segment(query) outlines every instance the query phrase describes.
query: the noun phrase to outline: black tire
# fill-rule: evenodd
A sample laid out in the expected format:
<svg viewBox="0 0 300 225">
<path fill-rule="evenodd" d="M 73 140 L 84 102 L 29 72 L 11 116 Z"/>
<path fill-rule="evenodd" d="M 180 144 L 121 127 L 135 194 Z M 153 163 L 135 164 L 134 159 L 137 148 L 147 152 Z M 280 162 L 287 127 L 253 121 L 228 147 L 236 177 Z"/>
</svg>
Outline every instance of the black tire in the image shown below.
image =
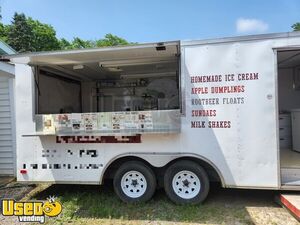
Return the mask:
<svg viewBox="0 0 300 225">
<path fill-rule="evenodd" d="M 150 200 L 154 193 L 156 189 L 156 178 L 154 173 L 150 167 L 141 162 L 137 161 L 130 161 L 121 165 L 117 171 L 116 172 L 114 176 L 113 182 L 114 190 L 117 195 L 122 201 L 127 203 L 144 202 Z M 146 181 L 146 186 L 144 194 L 138 197 L 131 197 L 126 194 L 123 190 L 121 184 L 123 176 L 130 171 L 137 171 L 143 175 Z M 129 190 L 128 187 L 127 190 Z"/>
<path fill-rule="evenodd" d="M 169 166 L 166 171 L 164 177 L 164 188 L 167 195 L 174 203 L 179 204 L 197 204 L 203 202 L 206 198 L 208 194 L 210 186 L 209 181 L 207 174 L 203 168 L 195 162 L 186 160 L 181 160 Z M 173 177 L 181 171 L 189 171 L 195 174 L 199 180 L 200 182 L 200 190 L 194 194 L 198 194 L 191 198 L 184 198 L 179 196 L 176 192 L 173 187 Z M 176 179 L 175 181 L 175 185 L 177 185 L 181 182 L 176 182 Z M 187 180 L 187 188 L 190 184 Z M 179 185 L 178 188 L 178 193 L 180 193 L 179 187 L 180 189 Z M 192 192 L 192 188 L 188 191 Z M 192 180 L 196 182 L 195 185 L 198 183 L 194 180 Z M 182 183 L 184 183 L 185 179 Z"/>
</svg>

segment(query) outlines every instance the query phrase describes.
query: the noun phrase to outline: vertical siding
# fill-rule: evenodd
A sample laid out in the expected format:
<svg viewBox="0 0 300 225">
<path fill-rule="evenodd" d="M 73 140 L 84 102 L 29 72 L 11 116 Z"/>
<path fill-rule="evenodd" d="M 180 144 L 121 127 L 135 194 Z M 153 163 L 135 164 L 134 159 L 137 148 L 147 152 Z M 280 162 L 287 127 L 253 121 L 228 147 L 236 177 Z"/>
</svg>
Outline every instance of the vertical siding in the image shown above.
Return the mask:
<svg viewBox="0 0 300 225">
<path fill-rule="evenodd" d="M 13 93 L 9 93 L 10 89 L 9 84 L 9 78 L 0 76 L 0 175 L 14 175 L 15 165 L 14 158 L 13 131 L 13 119 L 11 110 L 12 108 L 11 97 L 9 96 Z"/>
</svg>

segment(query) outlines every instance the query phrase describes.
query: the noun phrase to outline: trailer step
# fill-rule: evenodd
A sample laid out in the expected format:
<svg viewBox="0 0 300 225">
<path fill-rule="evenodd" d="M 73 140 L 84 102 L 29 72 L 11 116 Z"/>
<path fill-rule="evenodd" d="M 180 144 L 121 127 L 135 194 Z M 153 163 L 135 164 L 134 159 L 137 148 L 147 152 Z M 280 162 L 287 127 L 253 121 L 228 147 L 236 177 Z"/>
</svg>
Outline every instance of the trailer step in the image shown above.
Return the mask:
<svg viewBox="0 0 300 225">
<path fill-rule="evenodd" d="M 277 202 L 285 208 L 300 222 L 300 194 L 280 194 L 279 199 L 278 197 Z"/>
</svg>

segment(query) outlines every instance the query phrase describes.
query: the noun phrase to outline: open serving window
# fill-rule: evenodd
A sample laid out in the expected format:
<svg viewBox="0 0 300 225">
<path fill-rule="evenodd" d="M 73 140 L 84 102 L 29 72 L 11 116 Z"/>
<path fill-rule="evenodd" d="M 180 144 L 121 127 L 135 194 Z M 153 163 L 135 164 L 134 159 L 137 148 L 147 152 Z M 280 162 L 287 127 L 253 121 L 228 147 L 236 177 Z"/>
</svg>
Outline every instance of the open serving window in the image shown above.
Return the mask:
<svg viewBox="0 0 300 225">
<path fill-rule="evenodd" d="M 163 43 L 95 49 L 31 54 L 29 65 L 34 67 L 35 74 L 36 124 L 36 130 L 38 135 L 80 135 L 90 133 L 94 135 L 110 134 L 165 133 L 180 133 L 180 71 L 179 67 L 180 57 L 178 42 Z"/>
</svg>

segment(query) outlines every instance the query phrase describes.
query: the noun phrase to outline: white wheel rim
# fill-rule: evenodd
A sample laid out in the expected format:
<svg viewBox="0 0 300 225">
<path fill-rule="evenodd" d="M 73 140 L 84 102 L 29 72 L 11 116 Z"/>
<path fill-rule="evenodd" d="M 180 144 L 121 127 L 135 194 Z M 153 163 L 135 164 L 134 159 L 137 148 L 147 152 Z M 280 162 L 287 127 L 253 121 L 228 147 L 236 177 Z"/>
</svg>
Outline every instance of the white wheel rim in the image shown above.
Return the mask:
<svg viewBox="0 0 300 225">
<path fill-rule="evenodd" d="M 198 194 L 200 191 L 201 187 L 201 183 L 197 175 L 194 173 L 190 171 L 185 170 L 177 173 L 173 178 L 172 183 L 172 187 L 175 193 L 180 197 L 184 199 L 191 199 L 198 195 Z"/>
<path fill-rule="evenodd" d="M 141 173 L 137 171 L 128 171 L 128 172 L 124 174 L 121 180 L 121 187 L 123 191 L 125 194 L 126 195 L 131 198 L 136 198 L 140 197 L 146 192 L 147 186 L 147 182 L 145 176 Z"/>
</svg>

